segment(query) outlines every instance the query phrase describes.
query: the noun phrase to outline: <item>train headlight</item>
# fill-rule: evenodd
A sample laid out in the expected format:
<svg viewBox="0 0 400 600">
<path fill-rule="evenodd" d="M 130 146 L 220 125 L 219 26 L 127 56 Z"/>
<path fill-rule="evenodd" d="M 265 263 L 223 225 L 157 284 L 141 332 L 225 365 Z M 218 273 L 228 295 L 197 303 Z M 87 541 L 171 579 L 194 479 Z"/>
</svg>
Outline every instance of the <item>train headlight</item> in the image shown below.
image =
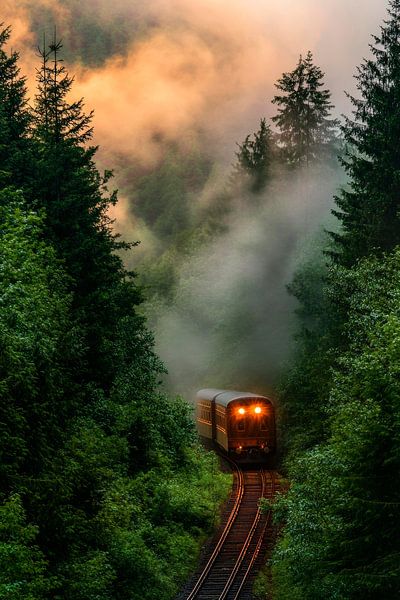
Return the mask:
<svg viewBox="0 0 400 600">
<path fill-rule="evenodd" d="M 239 407 L 238 412 L 240 415 L 244 415 L 246 411 L 245 410 L 244 408 L 240 408 Z"/>
<path fill-rule="evenodd" d="M 257 406 L 256 408 L 255 406 L 254 412 L 257 414 L 261 414 L 262 410 L 261 407 Z"/>
</svg>

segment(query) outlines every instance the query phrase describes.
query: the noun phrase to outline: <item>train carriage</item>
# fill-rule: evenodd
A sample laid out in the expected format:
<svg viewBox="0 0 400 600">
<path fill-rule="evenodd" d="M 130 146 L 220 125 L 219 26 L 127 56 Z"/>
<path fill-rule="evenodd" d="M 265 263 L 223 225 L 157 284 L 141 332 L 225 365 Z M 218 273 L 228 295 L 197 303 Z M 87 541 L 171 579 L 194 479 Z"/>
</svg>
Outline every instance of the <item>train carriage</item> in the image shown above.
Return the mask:
<svg viewBox="0 0 400 600">
<path fill-rule="evenodd" d="M 246 392 L 212 389 L 202 389 L 197 394 L 197 424 L 199 435 L 207 440 L 211 440 L 227 453 L 243 460 L 259 460 L 273 453 L 276 445 L 274 408 L 271 400 L 264 396 Z"/>
</svg>

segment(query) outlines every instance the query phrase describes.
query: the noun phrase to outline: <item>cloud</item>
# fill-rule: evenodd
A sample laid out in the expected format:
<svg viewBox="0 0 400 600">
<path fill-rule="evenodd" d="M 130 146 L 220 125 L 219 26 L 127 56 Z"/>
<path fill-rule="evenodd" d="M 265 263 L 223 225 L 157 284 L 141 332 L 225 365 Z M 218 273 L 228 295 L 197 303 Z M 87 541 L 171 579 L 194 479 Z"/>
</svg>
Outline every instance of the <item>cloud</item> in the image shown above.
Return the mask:
<svg viewBox="0 0 400 600">
<path fill-rule="evenodd" d="M 293 68 L 299 54 L 311 49 L 327 71 L 327 81 L 341 112 L 349 107 L 343 93 L 344 88 L 354 90 L 352 76 L 356 65 L 367 51 L 370 34 L 376 30 L 384 11 L 380 1 L 362 2 L 363 19 L 359 20 L 360 2 L 353 5 L 343 1 L 291 0 L 254 1 L 234 0 L 154 0 L 148 3 L 148 13 L 155 24 L 139 42 L 133 41 L 122 56 L 114 57 L 98 70 L 79 73 L 79 91 L 96 110 L 97 139 L 113 150 L 133 153 L 145 162 L 157 161 L 158 139 L 164 139 L 184 142 L 186 133 L 200 131 L 209 144 L 210 151 L 223 158 L 228 152 L 231 157 L 234 143 L 256 127 L 260 117 L 273 112 L 270 101 L 274 93 L 274 83 L 283 71 Z M 354 21 L 358 25 L 354 33 Z"/>
<path fill-rule="evenodd" d="M 324 0 L 251 0 L 151 0 L 145 4 L 131 0 L 117 0 L 111 4 L 107 0 L 88 0 L 81 12 L 107 35 L 120 18 L 124 20 L 126 30 L 131 22 L 132 36 L 126 36 L 123 47 L 110 47 L 110 57 L 101 67 L 86 69 L 80 64 L 70 64 L 70 70 L 77 75 L 73 95 L 84 96 L 88 109 L 95 108 L 96 140 L 112 154 L 128 154 L 150 166 L 157 161 L 161 140 L 172 140 L 184 144 L 186 136 L 200 133 L 210 152 L 223 159 L 232 156 L 234 143 L 256 128 L 260 117 L 272 112 L 270 100 L 274 92 L 274 83 L 283 71 L 293 68 L 299 54 L 310 49 L 316 53 L 316 61 L 328 70 L 327 79 L 340 110 L 347 108 L 342 89 L 353 89 L 352 76 L 356 65 L 366 52 L 370 34 L 376 30 L 384 12 L 382 0 Z M 76 6 L 73 1 L 41 0 L 2 0 L 1 19 L 12 24 L 14 32 L 12 46 L 22 50 L 22 65 L 33 91 L 36 37 L 32 32 L 32 22 L 39 31 L 42 17 L 44 29 L 53 19 L 66 43 L 72 35 L 76 46 L 84 47 L 94 41 L 77 37 Z"/>
</svg>

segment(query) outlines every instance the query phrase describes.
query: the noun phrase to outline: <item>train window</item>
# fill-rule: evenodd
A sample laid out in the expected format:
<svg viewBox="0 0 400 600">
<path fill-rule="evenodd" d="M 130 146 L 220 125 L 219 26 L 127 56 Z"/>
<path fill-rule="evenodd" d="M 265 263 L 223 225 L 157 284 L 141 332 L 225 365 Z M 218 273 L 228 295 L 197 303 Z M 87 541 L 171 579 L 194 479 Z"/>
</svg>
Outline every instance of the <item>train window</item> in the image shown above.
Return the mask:
<svg viewBox="0 0 400 600">
<path fill-rule="evenodd" d="M 243 419 L 239 419 L 237 422 L 237 430 L 240 431 L 245 431 L 245 420 Z"/>
<path fill-rule="evenodd" d="M 260 422 L 260 430 L 264 431 L 268 430 L 268 419 L 266 416 L 262 416 Z"/>
<path fill-rule="evenodd" d="M 202 408 L 200 412 L 200 417 L 201 419 L 206 421 L 211 422 L 211 413 L 209 409 Z"/>
<path fill-rule="evenodd" d="M 219 430 L 225 433 L 226 433 L 226 418 L 224 413 L 217 412 L 216 417 L 216 423 Z"/>
</svg>

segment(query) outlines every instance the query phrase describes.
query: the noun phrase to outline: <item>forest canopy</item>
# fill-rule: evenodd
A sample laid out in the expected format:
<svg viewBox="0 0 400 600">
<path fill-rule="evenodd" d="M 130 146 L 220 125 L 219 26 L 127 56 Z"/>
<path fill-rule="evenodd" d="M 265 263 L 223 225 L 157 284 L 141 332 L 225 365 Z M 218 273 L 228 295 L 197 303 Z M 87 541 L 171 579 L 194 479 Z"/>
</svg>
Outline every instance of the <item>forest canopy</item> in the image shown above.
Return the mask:
<svg viewBox="0 0 400 600">
<path fill-rule="evenodd" d="M 151 123 L 151 159 L 143 162 L 118 155 L 118 180 L 122 186 L 127 217 L 143 228 L 150 241 L 145 251 L 117 233 L 111 217 L 121 206 L 111 170 L 100 170 L 99 150 L 94 141 L 93 114 L 75 92 L 78 86 L 63 60 L 96 70 L 159 27 L 151 12 L 118 1 L 113 27 L 105 28 L 112 6 L 101 0 L 94 15 L 90 4 L 65 0 L 72 26 L 67 44 L 39 34 L 57 18 L 56 3 L 33 3 L 28 15 L 38 46 L 35 92 L 29 97 L 20 55 L 10 46 L 12 30 L 4 24 L 0 31 L 0 597 L 9 600 L 172 600 L 195 566 L 201 544 L 215 527 L 218 508 L 228 495 L 231 478 L 220 472 L 215 456 L 199 447 L 189 403 L 162 391 L 167 372 L 156 352 L 151 327 L 164 328 L 167 346 L 181 346 L 177 362 L 181 389 L 209 381 L 219 386 L 259 388 L 276 382 L 281 468 L 289 480 L 288 491 L 276 499 L 273 512 L 281 534 L 273 556 L 256 586 L 262 600 L 272 591 L 276 600 L 398 599 L 400 587 L 400 433 L 400 215 L 400 0 L 390 0 L 388 16 L 356 74 L 356 92 L 348 96 L 354 111 L 340 124 L 334 117 L 333 99 L 323 71 L 311 51 L 300 55 L 276 82 L 270 118 L 259 115 L 241 137 L 223 170 L 208 146 L 212 137 L 203 120 L 191 134 L 171 135 Z M 342 180 L 330 218 L 331 190 Z M 298 333 L 290 337 L 293 321 Z M 188 77 L 190 62 L 182 69 Z"/>
<path fill-rule="evenodd" d="M 12 600 L 74 599 L 85 600 L 164 598 L 172 598 L 194 564 L 203 537 L 213 527 L 215 509 L 227 494 L 230 478 L 217 471 L 215 459 L 199 448 L 188 403 L 168 397 L 159 390 L 159 378 L 165 369 L 154 353 L 152 336 L 138 310 L 142 295 L 133 273 L 127 271 L 119 254 L 131 246 L 116 237 L 107 210 L 117 202 L 117 194 L 106 189 L 112 172 L 100 174 L 95 163 L 96 147 L 89 145 L 92 135 L 91 114 L 85 114 L 82 100 L 72 101 L 73 81 L 62 62 L 62 45 L 56 39 L 48 46 L 41 47 L 37 73 L 37 92 L 32 104 L 27 97 L 26 82 L 19 68 L 19 55 L 5 49 L 12 30 L 4 27 L 0 33 L 0 470 L 0 597 Z"/>
<path fill-rule="evenodd" d="M 386 599 L 398 598 L 400 586 L 399 551 L 400 460 L 399 439 L 400 398 L 399 393 L 399 319 L 400 311 L 399 278 L 399 175 L 398 144 L 400 79 L 400 1 L 391 0 L 388 17 L 373 41 L 371 58 L 364 60 L 356 74 L 359 96 L 352 98 L 354 109 L 352 117 L 345 120 L 342 130 L 346 146 L 342 161 L 350 182 L 337 194 L 335 214 L 343 226 L 324 243 L 324 255 L 315 256 L 299 270 L 290 288 L 299 301 L 299 328 L 295 356 L 281 383 L 282 430 L 287 453 L 286 464 L 291 481 L 288 496 L 277 501 L 276 518 L 286 524 L 272 563 L 275 597 L 314 600 L 322 598 L 367 599 L 379 596 Z"/>
</svg>

